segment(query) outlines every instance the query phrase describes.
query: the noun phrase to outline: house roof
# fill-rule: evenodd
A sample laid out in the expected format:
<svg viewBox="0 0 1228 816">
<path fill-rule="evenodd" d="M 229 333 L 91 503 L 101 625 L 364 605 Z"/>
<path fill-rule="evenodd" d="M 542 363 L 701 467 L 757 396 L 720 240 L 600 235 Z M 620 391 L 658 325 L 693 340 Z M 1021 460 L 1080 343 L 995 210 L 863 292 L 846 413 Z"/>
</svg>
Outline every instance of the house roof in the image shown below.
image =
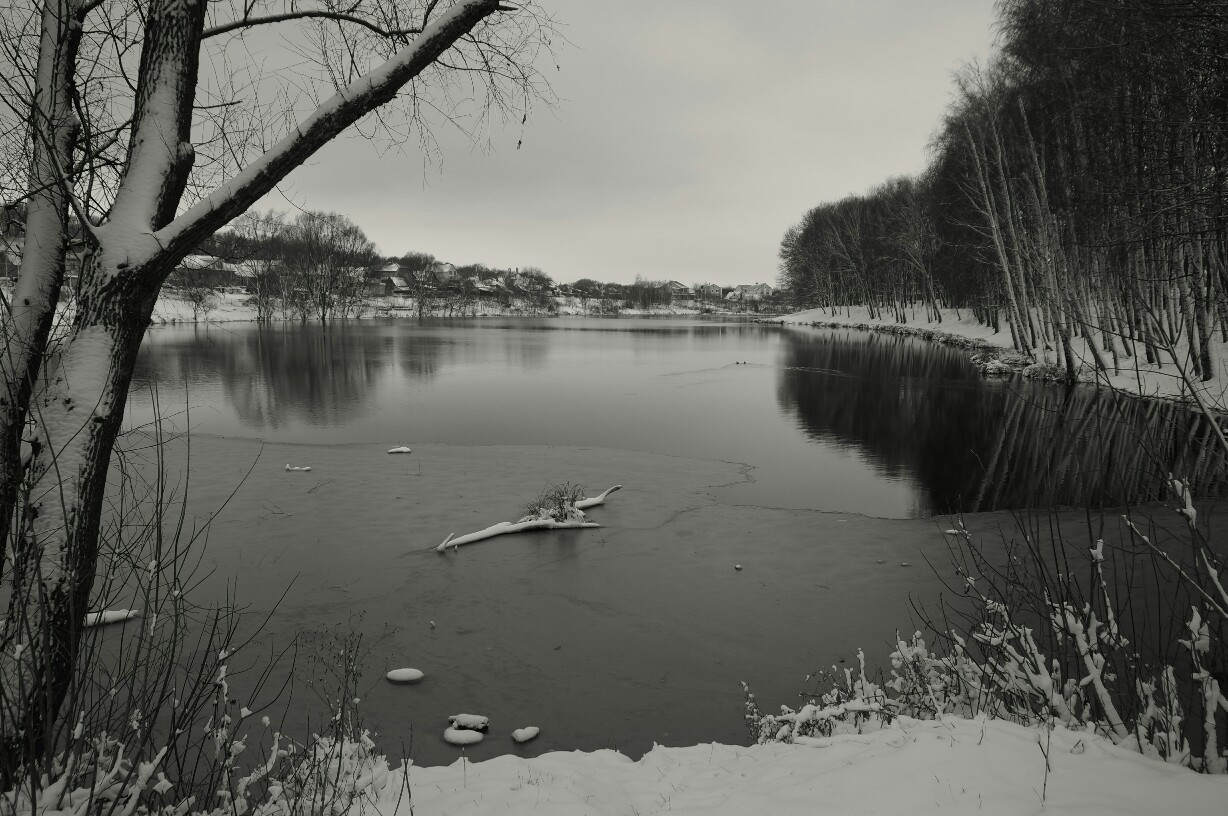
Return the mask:
<svg viewBox="0 0 1228 816">
<path fill-rule="evenodd" d="M 685 291 L 691 291 L 691 287 L 675 280 L 661 281 L 654 286 L 657 288 L 666 288 L 676 292 Z"/>
<path fill-rule="evenodd" d="M 210 255 L 204 254 L 191 254 L 186 256 L 179 262 L 178 267 L 188 269 L 220 269 L 223 263 L 220 259 Z"/>
</svg>

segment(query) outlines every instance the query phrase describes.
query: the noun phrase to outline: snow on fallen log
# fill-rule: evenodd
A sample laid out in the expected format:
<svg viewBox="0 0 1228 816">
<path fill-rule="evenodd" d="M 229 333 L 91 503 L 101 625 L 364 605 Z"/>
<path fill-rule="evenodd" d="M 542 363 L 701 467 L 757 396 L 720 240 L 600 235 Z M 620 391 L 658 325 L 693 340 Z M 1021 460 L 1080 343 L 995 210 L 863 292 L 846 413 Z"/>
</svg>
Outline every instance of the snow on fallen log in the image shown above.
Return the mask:
<svg viewBox="0 0 1228 816">
<path fill-rule="evenodd" d="M 597 523 L 589 520 L 583 509 L 603 504 L 608 496 L 623 486 L 616 485 L 591 498 L 580 498 L 580 488 L 570 485 L 562 485 L 548 489 L 525 509 L 529 512 L 516 522 L 501 522 L 478 531 L 460 536 L 449 535 L 435 550 L 444 554 L 449 547 L 454 548 L 501 535 L 533 530 L 569 529 L 599 527 Z"/>
<path fill-rule="evenodd" d="M 449 547 L 455 548 L 461 545 L 472 543 L 501 535 L 533 530 L 588 528 L 599 527 L 599 523 L 589 522 L 565 521 L 561 522 L 550 519 L 536 519 L 514 522 L 501 522 L 479 531 L 455 537 L 452 533 L 435 549 L 442 554 Z"/>
<path fill-rule="evenodd" d="M 485 731 L 489 726 L 489 718 L 483 715 L 478 715 L 462 713 L 456 715 L 452 715 L 448 717 L 450 725 L 455 728 L 481 731 Z"/>
<path fill-rule="evenodd" d="M 390 449 L 386 452 L 389 454 L 407 454 L 412 452 L 410 447 L 406 446 L 399 446 Z"/>
<path fill-rule="evenodd" d="M 575 502 L 575 507 L 579 509 L 583 509 L 604 504 L 607 497 L 612 493 L 621 489 L 622 485 L 615 485 L 595 497 L 581 499 Z"/>
<path fill-rule="evenodd" d="M 453 727 L 449 727 L 445 731 L 443 736 L 446 742 L 453 745 L 460 746 L 472 745 L 481 742 L 484 736 L 480 731 L 461 729 Z"/>
<path fill-rule="evenodd" d="M 311 466 L 291 466 L 290 464 L 286 464 L 285 469 L 286 471 L 295 472 L 307 472 L 311 471 Z"/>
<path fill-rule="evenodd" d="M 120 622 L 139 617 L 141 613 L 139 609 L 117 609 L 92 612 L 86 614 L 83 623 L 83 627 L 89 627 Z"/>
</svg>

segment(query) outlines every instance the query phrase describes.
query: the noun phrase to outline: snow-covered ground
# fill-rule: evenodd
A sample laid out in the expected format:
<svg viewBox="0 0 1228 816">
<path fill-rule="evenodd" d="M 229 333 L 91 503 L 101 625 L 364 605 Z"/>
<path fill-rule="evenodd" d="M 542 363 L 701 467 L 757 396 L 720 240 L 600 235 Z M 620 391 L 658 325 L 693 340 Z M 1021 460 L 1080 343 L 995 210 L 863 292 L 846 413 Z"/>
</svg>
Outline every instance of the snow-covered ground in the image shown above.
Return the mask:
<svg viewBox="0 0 1228 816">
<path fill-rule="evenodd" d="M 865 307 L 842 308 L 838 310 L 814 309 L 787 315 L 776 320 L 786 324 L 852 326 L 941 338 L 951 336 L 994 347 L 1003 351 L 1011 349 L 1011 337 L 1004 323 L 1002 331 L 995 333 L 991 327 L 976 322 L 968 311 L 961 311 L 958 319 L 954 310 L 944 312 L 942 323 L 926 322 L 924 309 L 910 312 L 907 324 L 900 324 L 890 316 L 871 318 Z M 1095 381 L 1128 393 L 1161 398 L 1187 398 L 1189 390 L 1178 366 L 1170 360 L 1162 365 L 1148 365 L 1139 347 L 1139 353 L 1132 356 L 1118 355 L 1116 371 L 1110 354 L 1104 355 L 1110 368 L 1107 373 L 1095 371 L 1093 356 L 1083 339 L 1072 341 L 1073 351 L 1083 369 L 1082 377 L 1090 382 Z M 1211 343 L 1215 378 L 1198 386 L 1200 395 L 1212 408 L 1228 413 L 1228 346 L 1216 337 Z M 1185 345 L 1178 345 L 1176 357 L 1184 370 L 1190 371 Z M 1033 356 L 1038 360 L 1043 358 L 1043 351 L 1033 350 Z M 1057 362 L 1054 353 L 1049 351 L 1049 360 Z"/>
<path fill-rule="evenodd" d="M 1047 733 L 1000 721 L 949 719 L 945 722 L 909 721 L 863 735 L 844 735 L 811 744 L 738 746 L 707 744 L 685 747 L 656 747 L 636 763 L 614 751 L 548 753 L 528 760 L 510 754 L 476 764 L 460 760 L 449 767 L 410 768 L 410 800 L 392 803 L 399 776 L 396 772 L 378 808 L 383 816 L 416 814 L 639 814 L 675 813 L 736 814 L 995 814 L 1087 814 L 1208 816 L 1228 812 L 1228 777 L 1201 775 L 1118 748 L 1106 740 L 1059 727 Z"/>
</svg>

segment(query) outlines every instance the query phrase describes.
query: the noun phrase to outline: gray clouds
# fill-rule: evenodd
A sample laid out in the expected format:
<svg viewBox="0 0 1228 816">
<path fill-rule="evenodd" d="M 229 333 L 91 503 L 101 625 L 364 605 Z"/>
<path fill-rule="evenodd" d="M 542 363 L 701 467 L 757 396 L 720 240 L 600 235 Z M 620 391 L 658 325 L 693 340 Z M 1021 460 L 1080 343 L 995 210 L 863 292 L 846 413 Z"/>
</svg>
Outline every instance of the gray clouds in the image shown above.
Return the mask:
<svg viewBox="0 0 1228 816">
<path fill-rule="evenodd" d="M 642 276 L 728 284 L 775 280 L 775 254 L 780 235 L 809 207 L 924 168 L 926 142 L 938 124 L 951 91 L 950 73 L 963 61 L 988 54 L 992 5 L 982 0 L 909 0 L 823 1 L 648 0 L 559 0 L 553 6 L 569 45 L 559 51 L 560 72 L 543 65 L 561 101 L 556 111 L 537 110 L 523 129 L 519 121 L 491 128 L 487 150 L 446 126 L 436 129 L 443 160 L 428 164 L 413 150 L 383 154 L 356 137 L 343 138 L 291 177 L 285 191 L 297 205 L 344 212 L 362 226 L 386 254 L 426 250 L 456 263 L 481 262 L 497 266 L 537 265 L 561 282 L 586 277 L 623 282 Z"/>
</svg>

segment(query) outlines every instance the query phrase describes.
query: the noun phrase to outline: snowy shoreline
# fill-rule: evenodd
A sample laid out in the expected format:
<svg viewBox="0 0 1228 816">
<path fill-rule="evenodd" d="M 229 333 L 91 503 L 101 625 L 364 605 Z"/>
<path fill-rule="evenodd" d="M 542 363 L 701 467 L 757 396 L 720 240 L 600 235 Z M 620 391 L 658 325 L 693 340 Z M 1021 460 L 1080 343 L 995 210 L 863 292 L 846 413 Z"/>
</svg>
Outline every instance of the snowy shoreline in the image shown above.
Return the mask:
<svg viewBox="0 0 1228 816">
<path fill-rule="evenodd" d="M 804 744 L 658 746 L 636 762 L 613 750 L 550 753 L 527 759 L 509 754 L 475 764 L 462 758 L 450 766 L 393 770 L 375 804 L 383 816 L 408 815 L 410 798 L 414 813 L 485 814 L 633 814 L 678 813 L 745 814 L 988 813 L 1005 816 L 1039 813 L 1108 813 L 1131 816 L 1173 811 L 1187 816 L 1220 813 L 1228 796 L 1228 777 L 1197 774 L 1181 767 L 1147 759 L 1088 732 L 1030 729 L 1003 720 L 945 718 L 941 721 L 901 718 L 892 725 L 860 734 L 844 734 Z M 398 805 L 396 798 L 407 783 L 409 793 Z"/>
<path fill-rule="evenodd" d="M 1043 352 L 1035 350 L 1030 358 L 1011 349 L 1010 336 L 1006 330 L 997 332 L 967 316 L 957 319 L 948 314 L 941 323 L 901 324 L 890 318 L 871 317 L 866 307 L 849 307 L 839 317 L 824 309 L 807 310 L 779 317 L 764 317 L 759 322 L 789 325 L 853 329 L 909 336 L 986 353 L 973 361 L 988 375 L 1016 373 L 1047 379 L 1041 366 L 1033 366 L 1033 361 L 1043 361 Z M 1075 339 L 1072 343 L 1074 355 L 1080 367 L 1080 382 L 1091 385 L 1105 386 L 1128 396 L 1175 401 L 1193 405 L 1193 399 L 1187 379 L 1180 374 L 1184 364 L 1178 366 L 1186 349 L 1177 348 L 1177 360 L 1153 365 L 1140 360 L 1138 355 L 1119 361 L 1118 369 L 1105 372 L 1096 371 L 1091 353 L 1082 339 Z M 1219 414 L 1228 412 L 1228 343 L 1215 340 L 1212 344 L 1212 356 L 1217 377 L 1197 384 L 1198 397 Z"/>
<path fill-rule="evenodd" d="M 440 309 L 426 316 L 432 318 L 468 319 L 496 317 L 578 317 L 601 319 L 653 316 L 741 316 L 750 319 L 759 317 L 776 318 L 781 316 L 723 310 L 704 311 L 698 308 L 682 306 L 659 306 L 648 308 L 625 308 L 611 314 L 598 314 L 584 309 L 578 298 L 555 298 L 555 311 L 529 307 L 519 302 L 506 306 L 488 303 L 475 303 L 462 314 L 450 314 Z M 203 323 L 256 322 L 257 314 L 248 295 L 219 294 L 214 305 L 204 314 L 194 314 L 191 303 L 171 293 L 164 292 L 159 298 L 153 311 L 151 325 L 165 325 Z M 351 319 L 363 320 L 417 318 L 412 299 L 397 297 L 378 297 Z M 288 323 L 297 321 L 279 318 L 273 323 Z"/>
</svg>

